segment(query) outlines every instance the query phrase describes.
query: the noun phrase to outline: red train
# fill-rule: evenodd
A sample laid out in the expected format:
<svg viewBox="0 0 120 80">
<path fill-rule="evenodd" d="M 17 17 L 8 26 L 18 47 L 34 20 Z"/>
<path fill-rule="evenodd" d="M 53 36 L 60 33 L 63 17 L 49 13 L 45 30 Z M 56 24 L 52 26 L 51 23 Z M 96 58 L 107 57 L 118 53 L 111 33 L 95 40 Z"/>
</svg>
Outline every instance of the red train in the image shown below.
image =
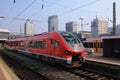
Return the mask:
<svg viewBox="0 0 120 80">
<path fill-rule="evenodd" d="M 13 50 L 27 54 L 30 54 L 35 55 L 43 60 L 50 61 L 50 62 L 60 64 L 66 67 L 74 67 L 81 66 L 84 61 L 85 61 L 84 56 L 85 58 L 84 51 L 85 50 L 83 45 L 79 39 L 74 35 L 71 33 L 63 31 L 52 31 L 48 33 L 44 33 L 40 35 L 32 36 L 18 39 L 10 40 L 6 41 L 6 48 L 9 49 Z"/>
</svg>

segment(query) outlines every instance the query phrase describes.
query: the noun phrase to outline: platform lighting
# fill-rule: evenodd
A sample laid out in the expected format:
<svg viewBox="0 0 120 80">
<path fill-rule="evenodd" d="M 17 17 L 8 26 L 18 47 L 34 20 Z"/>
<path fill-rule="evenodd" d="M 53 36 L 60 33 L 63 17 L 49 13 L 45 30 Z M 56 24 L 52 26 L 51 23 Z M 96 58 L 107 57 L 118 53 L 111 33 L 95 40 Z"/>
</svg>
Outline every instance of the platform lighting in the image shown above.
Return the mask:
<svg viewBox="0 0 120 80">
<path fill-rule="evenodd" d="M 83 30 L 83 26 L 85 25 L 89 25 L 89 23 L 83 24 L 83 22 L 84 18 L 80 17 L 81 23 L 81 33 Z"/>
</svg>

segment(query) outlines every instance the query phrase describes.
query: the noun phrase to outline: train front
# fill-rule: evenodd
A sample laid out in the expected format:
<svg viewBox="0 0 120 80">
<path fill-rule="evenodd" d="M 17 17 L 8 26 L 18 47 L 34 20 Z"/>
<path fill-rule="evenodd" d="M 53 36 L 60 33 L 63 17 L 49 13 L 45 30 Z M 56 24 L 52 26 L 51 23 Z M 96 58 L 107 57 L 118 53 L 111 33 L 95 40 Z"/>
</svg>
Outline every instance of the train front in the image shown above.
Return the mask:
<svg viewBox="0 0 120 80">
<path fill-rule="evenodd" d="M 63 38 L 66 45 L 65 46 L 65 54 L 70 57 L 72 57 L 67 60 L 67 64 L 69 64 L 69 65 L 74 67 L 81 66 L 85 60 L 85 54 L 84 53 L 85 49 L 82 43 L 76 36 L 69 32 L 59 32 L 62 37 Z"/>
</svg>

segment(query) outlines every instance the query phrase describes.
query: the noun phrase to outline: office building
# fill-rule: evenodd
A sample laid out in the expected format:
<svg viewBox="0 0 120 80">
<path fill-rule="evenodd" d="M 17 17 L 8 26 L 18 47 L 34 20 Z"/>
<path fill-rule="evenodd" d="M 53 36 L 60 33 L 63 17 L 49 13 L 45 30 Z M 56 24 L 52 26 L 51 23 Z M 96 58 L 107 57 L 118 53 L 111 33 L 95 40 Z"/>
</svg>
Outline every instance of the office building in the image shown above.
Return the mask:
<svg viewBox="0 0 120 80">
<path fill-rule="evenodd" d="M 106 20 L 102 19 L 100 19 L 96 17 L 96 19 L 94 19 L 91 23 L 91 36 L 94 38 L 96 38 L 100 36 L 100 35 L 107 34 L 108 26 L 108 22 Z"/>
<path fill-rule="evenodd" d="M 24 33 L 25 36 L 33 36 L 35 33 L 35 27 L 32 21 L 28 20 L 27 21 L 25 24 Z"/>
<path fill-rule="evenodd" d="M 48 32 L 55 30 L 57 31 L 58 29 L 58 16 L 54 15 L 52 17 L 51 15 L 48 19 Z"/>
<path fill-rule="evenodd" d="M 66 23 L 66 31 L 74 33 L 77 33 L 77 22 L 68 22 L 70 23 Z"/>
</svg>

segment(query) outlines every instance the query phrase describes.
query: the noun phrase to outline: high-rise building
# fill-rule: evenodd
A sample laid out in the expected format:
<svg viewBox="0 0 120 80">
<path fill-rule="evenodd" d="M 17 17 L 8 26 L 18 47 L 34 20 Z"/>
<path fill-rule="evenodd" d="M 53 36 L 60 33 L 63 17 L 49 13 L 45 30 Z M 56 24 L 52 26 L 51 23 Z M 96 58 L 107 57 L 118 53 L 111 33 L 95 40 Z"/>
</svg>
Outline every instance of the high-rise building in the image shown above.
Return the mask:
<svg viewBox="0 0 120 80">
<path fill-rule="evenodd" d="M 35 27 L 32 21 L 28 20 L 27 21 L 25 24 L 24 33 L 25 36 L 31 36 L 35 34 Z"/>
<path fill-rule="evenodd" d="M 91 36 L 94 38 L 96 38 L 103 34 L 107 34 L 108 26 L 108 22 L 106 20 L 102 19 L 100 19 L 96 17 L 96 19 L 94 19 L 91 23 Z"/>
<path fill-rule="evenodd" d="M 48 32 L 55 30 L 57 31 L 58 29 L 58 16 L 54 15 L 52 17 L 51 15 L 48 19 Z"/>
<path fill-rule="evenodd" d="M 74 33 L 77 33 L 77 22 L 68 22 L 70 23 L 66 23 L 66 31 Z"/>
</svg>

